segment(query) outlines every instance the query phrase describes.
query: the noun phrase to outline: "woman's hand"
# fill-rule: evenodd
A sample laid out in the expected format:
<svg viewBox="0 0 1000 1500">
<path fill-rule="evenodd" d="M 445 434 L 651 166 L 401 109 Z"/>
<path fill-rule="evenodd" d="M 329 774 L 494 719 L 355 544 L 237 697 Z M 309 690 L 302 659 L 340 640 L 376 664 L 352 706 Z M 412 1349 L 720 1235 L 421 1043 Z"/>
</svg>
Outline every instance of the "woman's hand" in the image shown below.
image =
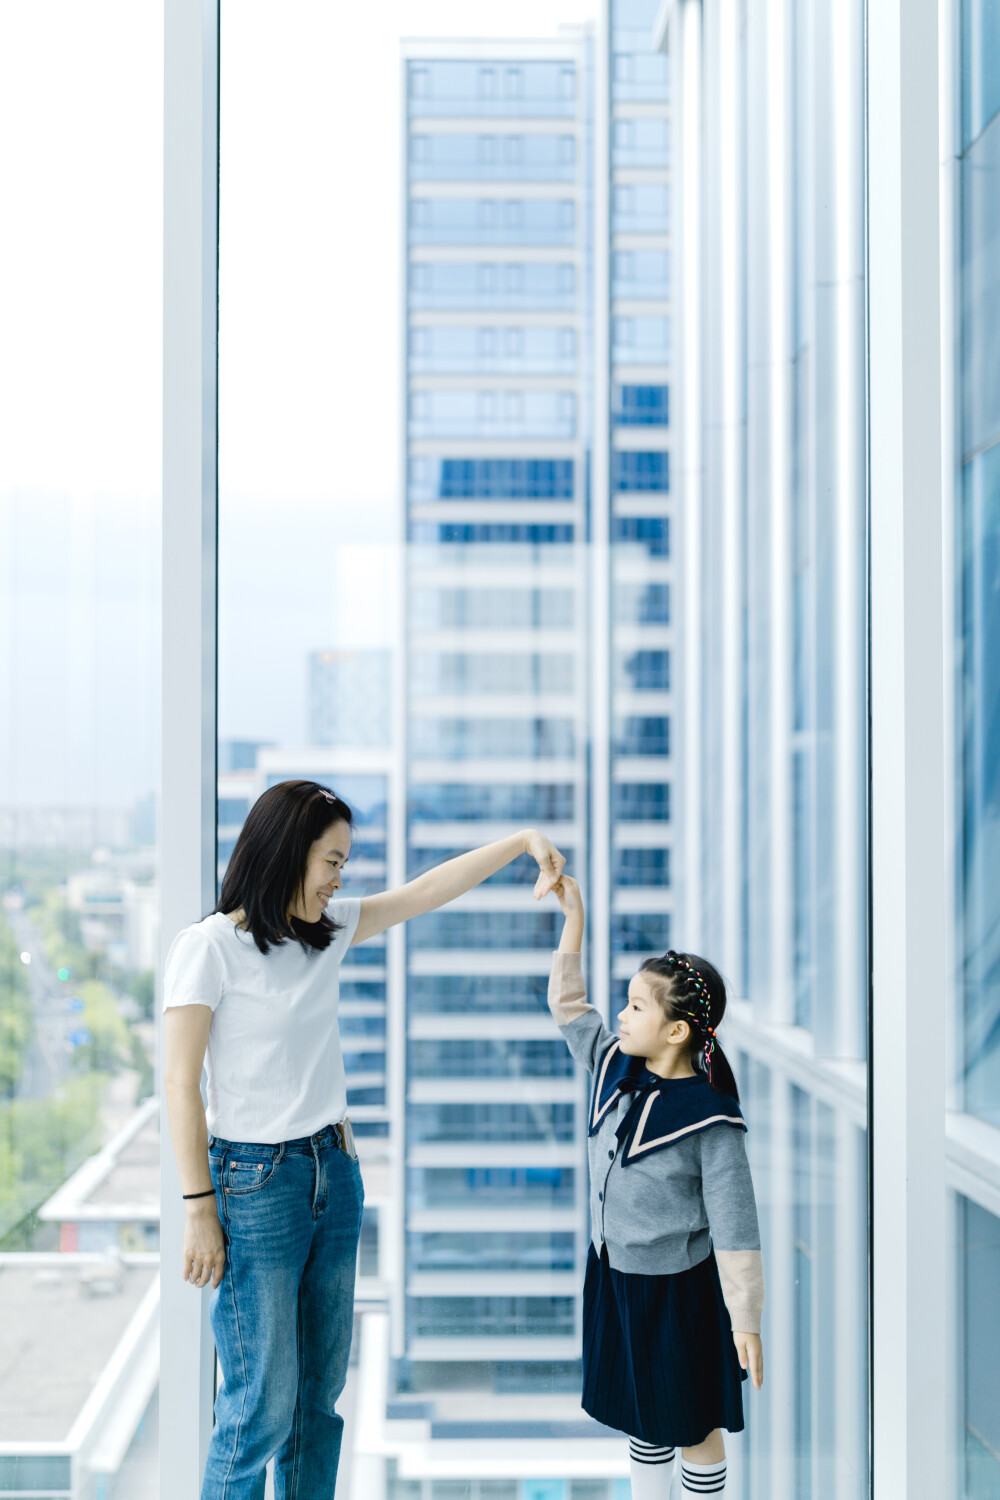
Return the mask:
<svg viewBox="0 0 1000 1500">
<path fill-rule="evenodd" d="M 763 1362 L 762 1343 L 759 1335 L 734 1331 L 733 1335 L 741 1368 L 747 1370 L 755 1389 L 760 1390 L 763 1382 Z"/>
<path fill-rule="evenodd" d="M 525 834 L 525 851 L 535 858 L 539 867 L 539 874 L 534 887 L 534 896 L 536 900 L 540 899 L 556 886 L 567 860 L 548 838 L 535 829 L 528 829 Z"/>
<path fill-rule="evenodd" d="M 226 1260 L 223 1233 L 216 1206 L 215 1196 L 190 1202 L 187 1206 L 187 1220 L 184 1238 L 182 1261 L 182 1278 L 198 1288 L 211 1284 L 213 1289 L 218 1287 L 222 1279 Z"/>
</svg>

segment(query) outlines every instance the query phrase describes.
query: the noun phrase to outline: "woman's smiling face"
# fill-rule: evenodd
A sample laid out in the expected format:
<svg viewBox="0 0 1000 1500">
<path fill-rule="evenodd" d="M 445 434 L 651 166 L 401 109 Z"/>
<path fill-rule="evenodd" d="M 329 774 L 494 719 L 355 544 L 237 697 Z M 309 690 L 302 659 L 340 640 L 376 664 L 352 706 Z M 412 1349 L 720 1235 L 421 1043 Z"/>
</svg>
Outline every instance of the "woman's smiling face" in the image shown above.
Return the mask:
<svg viewBox="0 0 1000 1500">
<path fill-rule="evenodd" d="M 329 826 L 320 837 L 310 846 L 300 899 L 293 906 L 291 914 L 308 923 L 319 922 L 327 904 L 336 892 L 342 888 L 342 870 L 349 857 L 351 845 L 351 828 L 346 822 L 339 820 Z"/>
</svg>

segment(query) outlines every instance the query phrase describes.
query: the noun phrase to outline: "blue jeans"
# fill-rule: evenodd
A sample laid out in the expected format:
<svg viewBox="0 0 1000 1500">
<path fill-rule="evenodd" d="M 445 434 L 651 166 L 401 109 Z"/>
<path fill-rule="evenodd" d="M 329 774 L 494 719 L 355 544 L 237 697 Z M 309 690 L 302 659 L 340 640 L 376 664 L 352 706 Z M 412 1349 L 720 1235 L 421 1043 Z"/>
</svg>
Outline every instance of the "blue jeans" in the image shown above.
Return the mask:
<svg viewBox="0 0 1000 1500">
<path fill-rule="evenodd" d="M 344 1424 L 334 1407 L 345 1385 L 352 1335 L 356 1259 L 364 1193 L 357 1158 L 342 1146 L 334 1126 L 311 1136 L 273 1146 L 210 1139 L 208 1155 L 228 1254 L 223 1280 L 211 1298 L 211 1321 L 224 1381 L 215 1403 L 216 1423 L 210 1443 L 201 1500 L 264 1500 L 266 1464 L 275 1456 L 275 1500 L 333 1500 Z"/>
</svg>

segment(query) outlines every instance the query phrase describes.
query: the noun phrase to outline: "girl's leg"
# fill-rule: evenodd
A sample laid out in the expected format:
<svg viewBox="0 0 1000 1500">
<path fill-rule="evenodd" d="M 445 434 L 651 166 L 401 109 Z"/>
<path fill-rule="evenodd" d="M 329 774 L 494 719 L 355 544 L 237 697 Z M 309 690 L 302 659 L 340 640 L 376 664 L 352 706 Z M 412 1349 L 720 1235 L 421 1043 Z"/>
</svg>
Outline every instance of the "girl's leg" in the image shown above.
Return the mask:
<svg viewBox="0 0 1000 1500">
<path fill-rule="evenodd" d="M 721 1430 L 716 1429 L 699 1445 L 683 1448 L 682 1453 L 681 1471 L 682 1483 L 681 1494 L 684 1500 L 697 1496 L 710 1496 L 712 1500 L 720 1500 L 725 1495 L 727 1471 L 724 1445 Z"/>
<path fill-rule="evenodd" d="M 275 1459 L 275 1500 L 334 1500 L 344 1422 L 335 1407 L 346 1380 L 351 1345 L 357 1253 L 364 1195 L 358 1161 L 332 1143 L 319 1148 L 316 1169 L 312 1244 L 299 1289 L 297 1396 L 291 1430 Z"/>
<path fill-rule="evenodd" d="M 632 1500 L 667 1500 L 675 1465 L 675 1449 L 671 1447 L 660 1447 L 643 1442 L 635 1438 L 629 1438 L 630 1460 L 630 1475 Z"/>
</svg>

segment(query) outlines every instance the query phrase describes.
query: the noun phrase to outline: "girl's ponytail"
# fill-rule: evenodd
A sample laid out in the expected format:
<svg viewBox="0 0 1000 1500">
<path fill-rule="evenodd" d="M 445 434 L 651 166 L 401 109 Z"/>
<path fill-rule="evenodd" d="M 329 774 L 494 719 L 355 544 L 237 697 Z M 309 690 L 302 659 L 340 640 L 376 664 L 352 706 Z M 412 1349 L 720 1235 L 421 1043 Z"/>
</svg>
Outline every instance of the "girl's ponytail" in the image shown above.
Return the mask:
<svg viewBox="0 0 1000 1500">
<path fill-rule="evenodd" d="M 639 970 L 665 982 L 656 986 L 657 996 L 668 1020 L 682 1019 L 688 1022 L 692 1035 L 691 1061 L 697 1070 L 705 1073 L 712 1087 L 718 1092 L 739 1100 L 738 1090 L 731 1066 L 715 1035 L 726 1011 L 726 987 L 721 975 L 709 961 L 699 956 L 669 950 L 663 957 L 646 959 Z"/>
</svg>

